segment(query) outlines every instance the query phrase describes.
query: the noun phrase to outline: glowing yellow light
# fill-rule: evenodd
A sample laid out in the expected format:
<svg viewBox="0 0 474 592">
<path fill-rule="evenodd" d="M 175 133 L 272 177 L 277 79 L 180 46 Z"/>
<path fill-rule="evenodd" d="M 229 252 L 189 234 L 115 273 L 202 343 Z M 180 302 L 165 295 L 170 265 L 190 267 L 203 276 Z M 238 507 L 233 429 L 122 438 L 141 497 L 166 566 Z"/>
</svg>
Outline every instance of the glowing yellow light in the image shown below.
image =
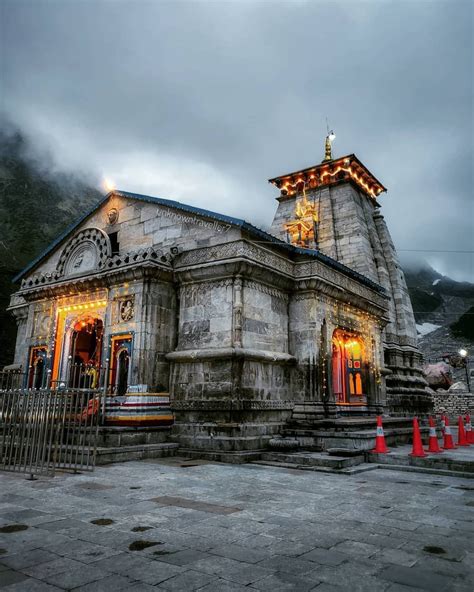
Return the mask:
<svg viewBox="0 0 474 592">
<path fill-rule="evenodd" d="M 103 181 L 103 186 L 107 192 L 113 191 L 115 189 L 115 185 L 112 180 L 108 178 L 104 178 Z"/>
</svg>

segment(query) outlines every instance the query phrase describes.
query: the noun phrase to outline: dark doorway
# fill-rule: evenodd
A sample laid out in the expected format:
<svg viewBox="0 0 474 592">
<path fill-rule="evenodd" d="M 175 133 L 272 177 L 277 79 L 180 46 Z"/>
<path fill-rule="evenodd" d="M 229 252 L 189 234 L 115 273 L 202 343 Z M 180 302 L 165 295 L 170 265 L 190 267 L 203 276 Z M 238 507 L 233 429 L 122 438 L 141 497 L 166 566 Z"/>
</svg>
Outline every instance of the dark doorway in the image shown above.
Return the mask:
<svg viewBox="0 0 474 592">
<path fill-rule="evenodd" d="M 38 389 L 46 387 L 46 358 L 47 352 L 46 347 L 32 347 L 30 353 L 30 358 L 28 380 L 28 388 Z"/>
<path fill-rule="evenodd" d="M 101 360 L 103 331 L 103 323 L 101 319 L 91 317 L 87 317 L 77 321 L 74 326 L 74 330 L 72 335 L 70 355 L 71 364 L 69 374 L 69 384 L 74 388 L 96 388 L 98 384 Z"/>
<path fill-rule="evenodd" d="M 132 336 L 130 334 L 126 335 L 112 336 L 112 356 L 111 361 L 110 384 L 112 391 L 119 395 L 125 395 L 128 389 L 130 378 Z"/>
</svg>

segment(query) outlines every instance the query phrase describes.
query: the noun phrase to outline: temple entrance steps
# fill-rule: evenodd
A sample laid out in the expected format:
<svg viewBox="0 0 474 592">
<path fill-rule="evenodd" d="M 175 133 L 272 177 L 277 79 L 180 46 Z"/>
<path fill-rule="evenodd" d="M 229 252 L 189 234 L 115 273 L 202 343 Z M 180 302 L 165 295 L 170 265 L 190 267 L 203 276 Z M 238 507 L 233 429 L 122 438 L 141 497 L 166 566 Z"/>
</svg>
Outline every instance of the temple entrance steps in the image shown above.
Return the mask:
<svg viewBox="0 0 474 592">
<path fill-rule="evenodd" d="M 317 451 L 326 451 L 330 449 L 339 449 L 349 451 L 368 451 L 374 448 L 376 433 L 376 421 L 375 416 L 366 416 L 364 417 L 340 417 L 332 419 L 319 419 L 312 421 L 290 420 L 282 432 L 282 440 L 293 441 L 295 446 L 306 450 Z M 403 417 L 391 417 L 383 419 L 385 437 L 387 444 L 392 446 L 405 444 L 411 441 L 412 433 L 412 419 Z M 279 441 L 273 441 L 274 447 L 278 448 Z M 427 433 L 427 428 L 421 428 L 422 434 Z"/>
<path fill-rule="evenodd" d="M 372 458 L 385 455 L 373 455 L 369 452 L 375 447 L 376 433 L 376 417 L 367 415 L 354 417 L 353 415 L 333 418 L 295 419 L 294 414 L 279 436 L 270 440 L 268 451 L 263 452 L 261 458 L 255 463 L 288 468 L 336 473 L 351 474 L 374 469 L 379 466 L 378 461 Z M 385 439 L 389 447 L 396 449 L 412 441 L 412 418 L 400 417 L 388 417 L 383 419 Z M 422 435 L 428 434 L 428 428 L 421 427 Z"/>
<path fill-rule="evenodd" d="M 429 454 L 425 457 L 414 457 L 410 456 L 411 446 L 407 445 L 394 448 L 387 454 L 372 454 L 368 455 L 368 462 L 377 464 L 379 468 L 400 470 L 410 472 L 415 471 L 436 474 L 442 474 L 474 479 L 474 450 L 470 447 L 461 447 L 456 449 L 445 451 L 440 454 Z"/>
<path fill-rule="evenodd" d="M 348 474 L 354 474 L 375 469 L 378 465 L 365 462 L 364 454 L 358 454 L 354 456 L 342 456 L 330 454 L 323 452 L 315 452 L 307 450 L 295 452 L 266 452 L 262 454 L 260 459 L 251 463 L 290 469 L 315 471 L 322 472 Z"/>
<path fill-rule="evenodd" d="M 175 456 L 179 448 L 179 444 L 171 441 L 171 426 L 160 427 L 100 427 L 98 432 L 96 456 L 96 465 L 103 465 L 118 462 Z"/>
</svg>

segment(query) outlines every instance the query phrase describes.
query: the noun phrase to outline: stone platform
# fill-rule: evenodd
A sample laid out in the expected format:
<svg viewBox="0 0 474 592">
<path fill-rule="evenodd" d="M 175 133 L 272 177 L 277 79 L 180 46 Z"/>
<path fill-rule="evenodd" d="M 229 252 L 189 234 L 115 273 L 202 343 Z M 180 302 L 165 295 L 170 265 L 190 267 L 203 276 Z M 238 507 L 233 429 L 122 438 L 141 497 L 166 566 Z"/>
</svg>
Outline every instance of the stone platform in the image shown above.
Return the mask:
<svg viewBox="0 0 474 592">
<path fill-rule="evenodd" d="M 302 451 L 290 453 L 279 452 L 266 452 L 261 455 L 261 459 L 257 461 L 253 461 L 253 464 L 257 464 L 285 468 L 290 468 L 300 470 L 306 470 L 330 473 L 355 474 L 369 470 L 375 470 L 377 466 L 366 462 L 363 454 L 349 457 L 345 456 L 331 455 L 325 452 Z"/>
<path fill-rule="evenodd" d="M 281 434 L 287 438 L 297 439 L 300 447 L 306 450 L 319 451 L 325 451 L 332 448 L 367 451 L 375 447 L 376 427 L 376 419 L 373 415 L 363 417 L 342 417 L 334 419 L 306 421 L 302 420 L 290 421 Z M 384 433 L 388 445 L 396 445 L 410 442 L 412 435 L 412 419 L 404 417 L 388 417 L 383 419 Z M 423 436 L 428 433 L 428 429 L 422 426 L 421 431 Z"/>
<path fill-rule="evenodd" d="M 371 463 L 377 463 L 378 467 L 390 469 L 396 468 L 398 470 L 452 475 L 467 478 L 474 478 L 474 444 L 469 447 L 460 447 L 456 449 L 444 451 L 439 454 L 427 454 L 427 456 L 422 458 L 410 456 L 411 446 L 403 446 L 395 448 L 387 454 L 374 454 L 370 453 L 366 459 Z"/>
<path fill-rule="evenodd" d="M 439 454 L 429 454 L 425 457 L 414 457 L 410 455 L 412 449 L 411 445 L 389 446 L 390 451 L 386 454 L 377 454 L 367 450 L 359 453 L 342 449 L 331 449 L 327 451 L 316 452 L 309 450 L 287 451 L 269 451 L 262 454 L 260 459 L 253 464 L 259 464 L 277 467 L 345 474 L 351 474 L 376 469 L 393 469 L 406 472 L 412 472 L 454 476 L 464 478 L 474 478 L 474 445 L 444 451 Z M 457 430 L 453 428 L 453 437 L 457 440 Z M 423 438 L 425 445 L 427 439 Z"/>
<path fill-rule="evenodd" d="M 171 427 L 111 427 L 107 426 L 99 428 L 96 453 L 96 465 L 103 465 L 118 462 L 157 458 L 175 455 L 179 447 L 177 443 L 170 441 Z"/>
</svg>

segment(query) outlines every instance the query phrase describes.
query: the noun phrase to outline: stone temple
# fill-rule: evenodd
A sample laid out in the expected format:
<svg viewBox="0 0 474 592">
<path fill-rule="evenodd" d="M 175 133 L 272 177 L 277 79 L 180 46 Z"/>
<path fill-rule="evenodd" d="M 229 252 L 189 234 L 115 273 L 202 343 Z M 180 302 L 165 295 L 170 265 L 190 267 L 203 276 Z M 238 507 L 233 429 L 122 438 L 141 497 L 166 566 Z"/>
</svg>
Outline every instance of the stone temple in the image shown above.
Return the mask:
<svg viewBox="0 0 474 592">
<path fill-rule="evenodd" d="M 10 309 L 19 324 L 14 363 L 25 371 L 25 387 L 104 387 L 107 391 L 107 419 L 110 424 L 146 425 L 174 423 L 173 436 L 184 449 L 247 454 L 266 448 L 269 440 L 299 418 L 312 425 L 333 425 L 339 418 L 371 416 L 382 413 L 397 416 L 428 411 L 430 402 L 426 394 L 414 318 L 402 270 L 378 201 L 385 188 L 354 154 L 334 159 L 327 139 L 325 159 L 320 164 L 270 179 L 278 192 L 276 212 L 268 233 L 245 221 L 170 200 L 115 190 L 69 228 L 17 277 L 22 287 L 11 297 Z M 171 409 L 160 407 L 168 395 Z"/>
</svg>

